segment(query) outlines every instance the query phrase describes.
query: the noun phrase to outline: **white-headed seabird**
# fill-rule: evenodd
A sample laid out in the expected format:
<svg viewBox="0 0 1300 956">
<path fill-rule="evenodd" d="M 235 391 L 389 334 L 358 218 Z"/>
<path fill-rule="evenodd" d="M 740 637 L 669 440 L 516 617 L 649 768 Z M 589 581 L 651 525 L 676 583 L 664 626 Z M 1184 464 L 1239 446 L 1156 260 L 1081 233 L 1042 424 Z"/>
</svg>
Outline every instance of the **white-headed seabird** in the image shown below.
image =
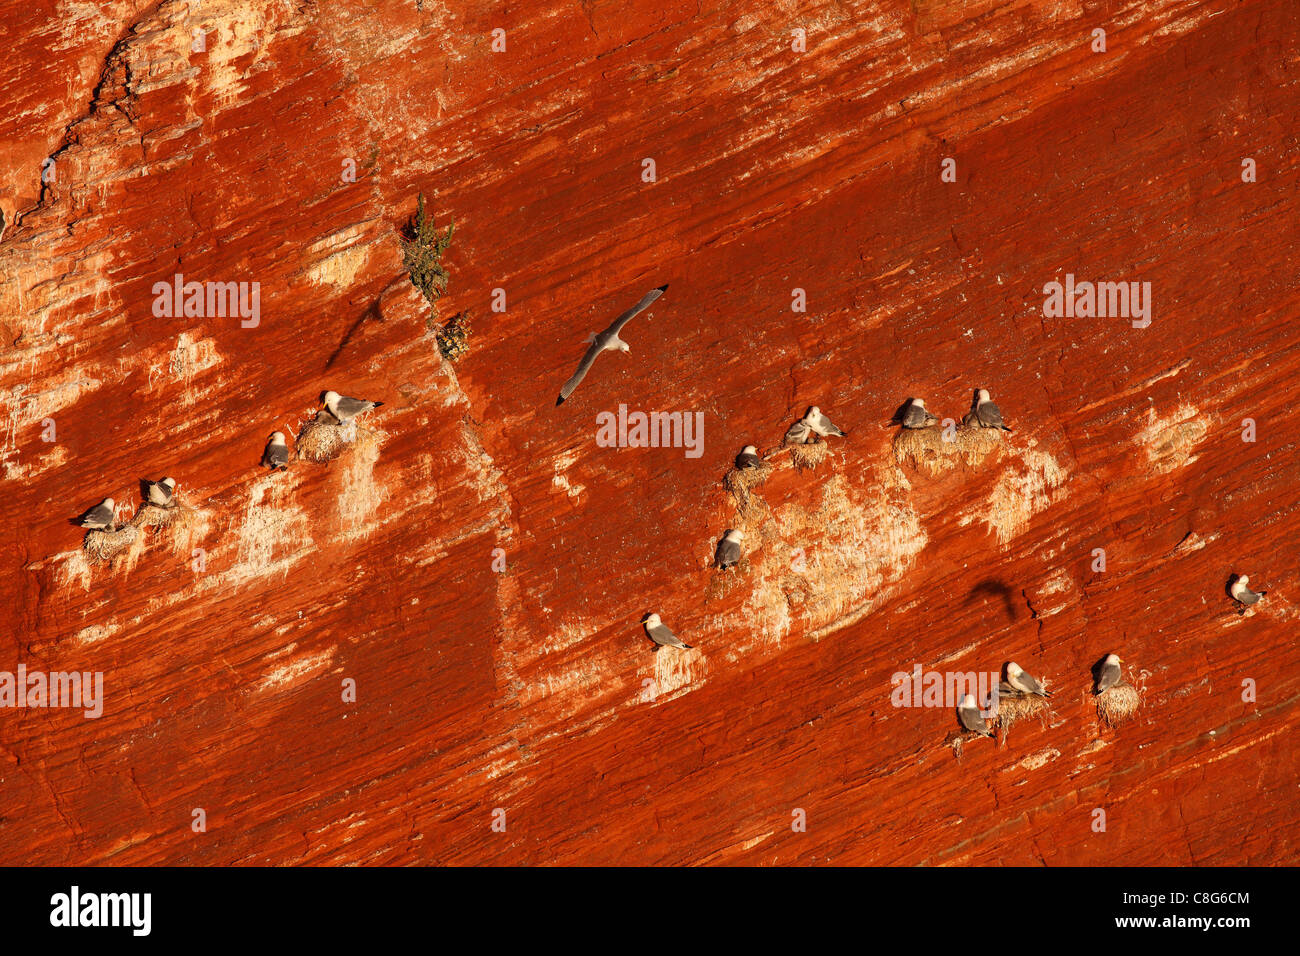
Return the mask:
<svg viewBox="0 0 1300 956">
<path fill-rule="evenodd" d="M 666 646 L 682 649 L 692 649 L 675 636 L 669 628 L 662 624 L 660 617 L 657 613 L 651 613 L 646 616 L 643 623 L 648 635 L 657 645 Z"/>
<path fill-rule="evenodd" d="M 830 436 L 845 437 L 846 434 L 826 417 L 817 406 L 812 406 L 802 420 L 812 431 L 821 436 Z"/>
<path fill-rule="evenodd" d="M 923 400 L 918 398 L 911 398 L 902 409 L 897 412 L 888 424 L 897 424 L 907 429 L 921 429 L 931 427 L 939 422 L 939 418 L 925 409 Z"/>
<path fill-rule="evenodd" d="M 739 562 L 743 555 L 742 546 L 743 534 L 740 530 L 728 529 L 718 544 L 715 553 L 716 566 L 720 569 L 726 570 Z"/>
<path fill-rule="evenodd" d="M 1121 660 L 1116 654 L 1112 653 L 1105 657 L 1098 671 L 1094 693 L 1098 696 L 1119 683 L 1121 679 Z"/>
<path fill-rule="evenodd" d="M 1244 614 L 1247 608 L 1259 602 L 1267 592 L 1263 591 L 1256 592 L 1248 587 L 1249 578 L 1245 575 L 1239 575 L 1230 583 L 1230 594 L 1241 606 L 1238 612 Z"/>
<path fill-rule="evenodd" d="M 1006 665 L 1007 682 L 1016 690 L 1026 695 L 1035 695 L 1043 697 L 1050 697 L 1051 693 L 1046 691 L 1037 679 L 1023 670 L 1013 661 Z"/>
<path fill-rule="evenodd" d="M 962 425 L 973 425 L 983 428 L 1001 429 L 1010 432 L 1010 428 L 1004 424 L 999 407 L 990 400 L 990 392 L 986 389 L 976 389 L 970 411 L 962 418 Z"/>
<path fill-rule="evenodd" d="M 604 332 L 589 334 L 587 341 L 591 344 L 580 362 L 576 372 L 562 387 L 556 402 L 557 406 L 563 403 L 579 385 L 599 355 L 605 351 L 614 351 L 629 352 L 631 347 L 619 337 L 619 332 L 629 321 L 656 301 L 669 288 L 666 284 L 648 292 L 635 306 L 621 314 Z"/>
<path fill-rule="evenodd" d="M 145 480 L 146 500 L 151 504 L 165 508 L 171 508 L 174 504 L 173 496 L 176 484 L 175 480 L 169 477 L 165 477 L 157 482 Z"/>
<path fill-rule="evenodd" d="M 115 501 L 111 498 L 106 498 L 98 505 L 90 509 L 79 518 L 79 526 L 90 529 L 100 529 L 110 531 L 115 530 Z"/>
<path fill-rule="evenodd" d="M 960 723 L 967 730 L 991 738 L 993 735 L 978 707 L 973 694 L 967 693 L 958 706 L 957 711 Z"/>
<path fill-rule="evenodd" d="M 325 409 L 341 424 L 346 424 L 351 421 L 357 416 L 370 410 L 382 406 L 384 402 L 370 401 L 343 396 L 333 391 L 326 391 L 321 398 Z"/>
<path fill-rule="evenodd" d="M 286 470 L 289 459 L 285 433 L 277 431 L 272 433 L 261 461 L 262 465 L 272 469 Z"/>
<path fill-rule="evenodd" d="M 759 466 L 760 462 L 756 447 L 752 445 L 746 445 L 735 459 L 735 467 L 738 469 L 755 468 Z"/>
</svg>

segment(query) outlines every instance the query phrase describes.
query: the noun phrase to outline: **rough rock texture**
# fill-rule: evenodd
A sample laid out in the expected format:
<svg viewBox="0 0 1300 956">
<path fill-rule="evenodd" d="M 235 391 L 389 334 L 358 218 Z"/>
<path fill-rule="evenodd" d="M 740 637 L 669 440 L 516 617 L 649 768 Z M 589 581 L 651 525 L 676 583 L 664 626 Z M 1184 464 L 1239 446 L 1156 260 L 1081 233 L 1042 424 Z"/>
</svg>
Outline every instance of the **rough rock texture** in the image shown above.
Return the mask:
<svg viewBox="0 0 1300 956">
<path fill-rule="evenodd" d="M 104 716 L 54 709 L 0 710 L 0 863 L 1276 863 L 1297 861 L 1300 694 L 1297 437 L 1300 12 L 1293 0 L 939 0 L 708 5 L 595 2 L 520 4 L 170 1 L 10 5 L 0 104 L 0 387 L 2 669 L 103 671 Z M 1056 690 L 1049 716 L 952 754 L 953 711 L 890 706 L 894 672 L 993 670 L 1013 658 Z M 982 384 L 1015 428 L 999 445 L 914 466 L 882 424 L 909 394 L 956 419 Z M 469 353 L 453 366 L 437 354 L 429 308 L 405 279 L 397 239 L 422 190 L 437 221 L 457 223 L 439 319 L 474 311 Z M 137 478 L 175 476 L 188 520 L 148 529 L 114 562 L 89 563 L 66 519 L 106 497 L 135 502 Z M 271 430 L 297 435 L 325 388 L 386 402 L 337 459 L 267 474 L 257 464 Z M 722 481 L 742 444 L 770 450 L 811 403 L 849 432 L 814 469 L 795 471 L 783 452 L 740 516 Z M 1043 285 L 1065 277 L 1151 282 L 1154 320 L 1043 317 Z M 705 450 L 597 447 L 596 414 L 628 409 L 704 412 Z M 180 272 L 190 281 L 259 281 L 261 319 L 155 317 L 153 285 Z M 671 290 L 626 330 L 632 354 L 605 356 L 569 402 L 553 405 L 592 331 L 661 282 Z M 1144 696 L 1137 715 L 1113 730 L 1098 722 L 1087 669 L 1113 649 Z M 732 525 L 747 530 L 747 561 L 724 579 L 707 568 L 718 536 Z M 696 649 L 654 653 L 638 622 L 651 609 Z M 1224 591 L 1231 572 L 1270 592 L 1263 605 L 1238 617 Z"/>
</svg>

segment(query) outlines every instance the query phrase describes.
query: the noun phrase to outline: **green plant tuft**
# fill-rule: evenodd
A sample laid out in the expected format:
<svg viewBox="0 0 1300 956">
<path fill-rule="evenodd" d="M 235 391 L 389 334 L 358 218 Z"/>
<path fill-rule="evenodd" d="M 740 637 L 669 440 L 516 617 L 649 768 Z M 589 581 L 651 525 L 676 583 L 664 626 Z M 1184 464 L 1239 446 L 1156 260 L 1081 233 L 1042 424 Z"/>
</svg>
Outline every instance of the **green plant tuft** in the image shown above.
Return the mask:
<svg viewBox="0 0 1300 956">
<path fill-rule="evenodd" d="M 454 222 L 448 226 L 444 236 L 425 215 L 424 198 L 420 192 L 416 214 L 408 225 L 405 236 L 401 241 L 404 263 L 413 284 L 424 296 L 436 313 L 436 301 L 447 289 L 450 277 L 448 271 L 441 265 L 441 258 L 450 244 L 454 229 Z"/>
</svg>

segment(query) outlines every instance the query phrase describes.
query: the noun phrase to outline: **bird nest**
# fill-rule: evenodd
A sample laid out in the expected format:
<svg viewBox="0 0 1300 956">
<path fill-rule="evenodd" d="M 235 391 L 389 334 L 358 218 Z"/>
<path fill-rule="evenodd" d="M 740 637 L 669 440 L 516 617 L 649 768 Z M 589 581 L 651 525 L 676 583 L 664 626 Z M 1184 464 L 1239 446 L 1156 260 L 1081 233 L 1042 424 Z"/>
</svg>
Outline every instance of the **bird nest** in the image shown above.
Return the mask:
<svg viewBox="0 0 1300 956">
<path fill-rule="evenodd" d="M 942 429 L 935 427 L 920 429 L 900 428 L 893 440 L 893 453 L 896 463 L 901 466 L 906 465 L 915 470 L 933 477 L 951 468 L 953 464 L 950 457 L 952 453 L 951 443 L 942 440 Z"/>
<path fill-rule="evenodd" d="M 1099 717 L 1110 727 L 1115 727 L 1131 718 L 1141 706 L 1141 694 L 1135 687 L 1126 683 L 1120 683 L 1108 689 L 1096 698 Z"/>
<path fill-rule="evenodd" d="M 723 480 L 724 486 L 734 496 L 746 495 L 754 488 L 766 481 L 773 471 L 773 467 L 769 463 L 761 462 L 757 466 L 740 469 L 735 467 L 727 473 Z"/>
<path fill-rule="evenodd" d="M 932 478 L 950 470 L 960 463 L 968 467 L 976 467 L 1003 445 L 1001 430 L 981 428 L 977 426 L 959 426 L 950 441 L 943 436 L 947 430 L 939 425 L 920 429 L 900 428 L 893 441 L 893 452 L 896 463 L 901 466 L 905 465 Z"/>
<path fill-rule="evenodd" d="M 723 481 L 724 488 L 731 494 L 742 517 L 750 511 L 752 490 L 767 480 L 773 470 L 772 466 L 762 461 L 755 467 L 740 469 L 734 468 L 725 475 Z"/>
<path fill-rule="evenodd" d="M 169 527 L 179 519 L 186 520 L 182 513 L 190 511 L 178 505 L 167 507 L 157 505 L 151 502 L 144 502 L 129 523 L 135 527 L 153 527 L 164 528 Z"/>
<path fill-rule="evenodd" d="M 996 716 L 996 727 L 1005 735 L 1013 725 L 1024 720 L 1036 717 L 1045 724 L 1050 708 L 1047 700 L 1036 695 L 1027 695 L 1022 697 L 1014 697 L 1000 696 L 998 700 L 998 710 Z"/>
<path fill-rule="evenodd" d="M 355 425 L 342 425 L 330 413 L 321 411 L 304 426 L 296 439 L 296 453 L 299 458 L 318 463 L 328 462 L 338 457 L 354 436 L 349 433 L 354 431 Z"/>
<path fill-rule="evenodd" d="M 815 469 L 819 465 L 830 455 L 830 449 L 828 443 L 818 442 L 813 444 L 797 444 L 789 446 L 791 451 L 791 461 L 796 470 L 802 471 Z"/>
<path fill-rule="evenodd" d="M 955 440 L 951 443 L 967 467 L 976 467 L 991 455 L 997 453 L 1003 446 L 1003 432 L 999 429 L 988 429 L 976 426 L 959 426 L 956 430 Z"/>
<path fill-rule="evenodd" d="M 128 523 L 113 531 L 101 529 L 92 529 L 86 533 L 83 543 L 83 548 L 93 561 L 111 561 L 131 548 L 138 536 L 138 531 L 133 519 L 133 523 Z"/>
</svg>

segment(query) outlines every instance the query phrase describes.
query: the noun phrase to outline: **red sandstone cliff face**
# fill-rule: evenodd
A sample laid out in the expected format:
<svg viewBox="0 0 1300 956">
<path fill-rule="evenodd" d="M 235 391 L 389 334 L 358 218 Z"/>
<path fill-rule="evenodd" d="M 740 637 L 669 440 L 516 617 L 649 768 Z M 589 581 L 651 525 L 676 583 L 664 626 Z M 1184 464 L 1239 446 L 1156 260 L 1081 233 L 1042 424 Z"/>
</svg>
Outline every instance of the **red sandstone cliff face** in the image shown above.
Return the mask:
<svg viewBox="0 0 1300 956">
<path fill-rule="evenodd" d="M 5 11 L 10 66 L 0 87 L 0 371 L 1 597 L 11 626 L 0 669 L 103 671 L 106 700 L 99 720 L 66 710 L 0 710 L 0 860 L 6 863 L 1275 863 L 1296 861 L 1300 612 L 1296 285 L 1300 13 L 1290 0 L 840 3 L 714 6 L 586 3 L 503 12 L 478 5 L 202 2 L 30 5 Z M 1011 658 L 1055 690 L 1050 716 L 952 754 L 953 711 L 890 706 L 894 672 L 993 670 Z M 907 395 L 959 418 L 974 386 L 988 386 L 1015 430 L 987 457 L 924 471 L 896 457 L 884 421 Z M 455 217 L 451 288 L 437 315 L 473 311 L 471 352 L 454 366 L 437 354 L 426 305 L 405 279 L 396 237 L 422 190 L 440 223 Z M 190 520 L 146 535 L 113 566 L 89 563 L 67 518 L 107 496 L 134 502 L 137 478 L 174 475 Z M 326 388 L 387 402 L 342 458 L 267 475 L 256 466 L 270 431 L 297 432 Z M 742 444 L 768 448 L 813 403 L 850 433 L 814 471 L 794 472 L 783 455 L 743 516 L 720 482 Z M 1043 317 L 1043 284 L 1063 277 L 1151 282 L 1154 320 Z M 705 451 L 597 447 L 596 415 L 629 409 L 704 412 Z M 179 273 L 191 281 L 259 281 L 261 319 L 155 317 L 153 286 Z M 625 331 L 633 352 L 603 357 L 569 402 L 553 405 L 592 331 L 663 281 L 670 291 Z M 1137 716 L 1115 730 L 1098 724 L 1087 668 L 1113 649 L 1145 696 Z M 706 565 L 723 530 L 748 529 L 747 566 L 723 582 Z M 655 653 L 637 622 L 653 609 L 696 649 Z M 1223 587 L 1235 571 L 1271 593 L 1250 616 L 1235 615 Z"/>
</svg>

